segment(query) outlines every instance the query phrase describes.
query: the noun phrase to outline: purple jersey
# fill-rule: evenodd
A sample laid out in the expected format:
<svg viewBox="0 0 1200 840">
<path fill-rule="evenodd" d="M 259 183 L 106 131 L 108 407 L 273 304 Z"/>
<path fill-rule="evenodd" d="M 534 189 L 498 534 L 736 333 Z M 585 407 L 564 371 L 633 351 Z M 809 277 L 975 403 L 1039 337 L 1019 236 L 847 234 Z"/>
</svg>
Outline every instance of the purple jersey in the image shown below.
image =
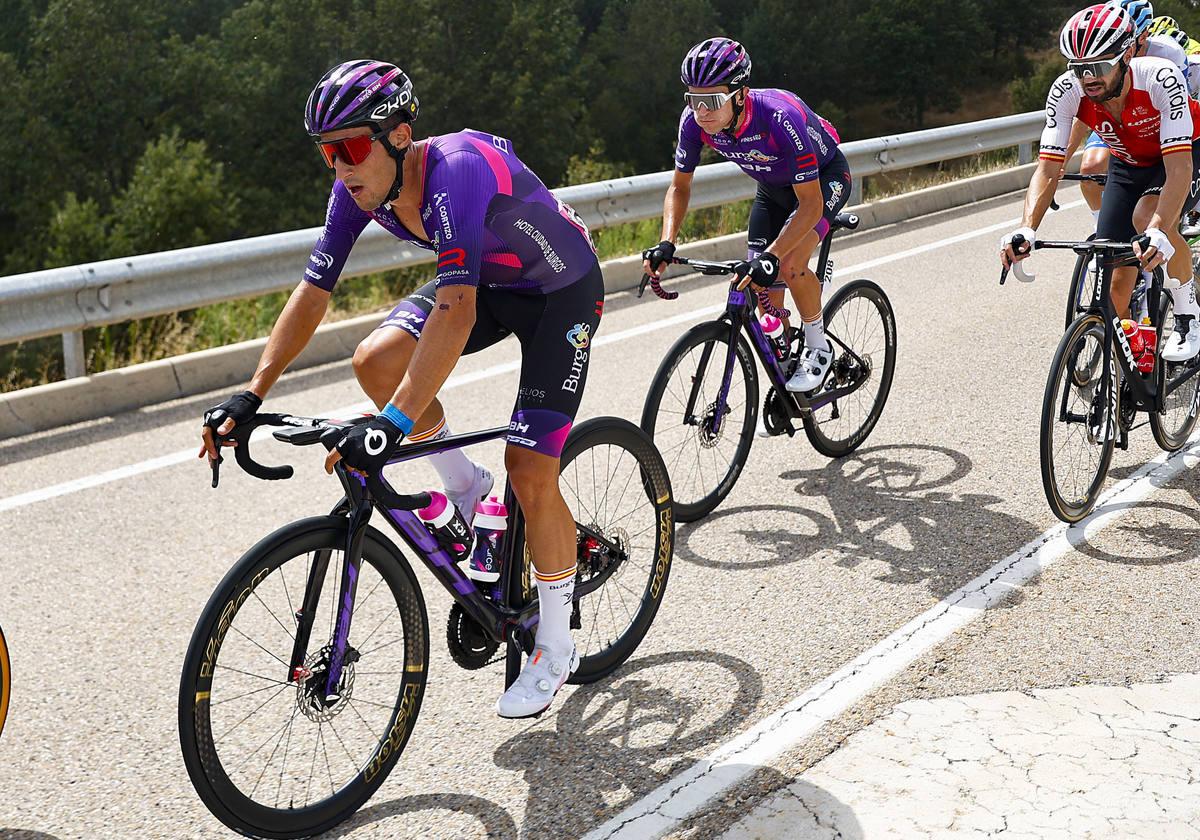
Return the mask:
<svg viewBox="0 0 1200 840">
<path fill-rule="evenodd" d="M 469 285 L 545 294 L 568 286 L 589 274 L 598 260 L 587 228 L 572 208 L 557 199 L 513 153 L 509 140 L 470 129 L 430 138 L 417 152 L 425 156 L 420 214 L 431 243 L 415 237 L 386 205 L 368 213 L 360 210 L 340 180 L 335 181 L 329 200 L 324 229 L 312 253 L 304 278 L 320 288 L 332 291 L 356 239 L 372 218 L 397 237 L 438 253 L 437 285 Z"/>
<path fill-rule="evenodd" d="M 702 144 L 708 144 L 718 154 L 738 164 L 750 176 L 761 183 L 777 186 L 807 182 L 816 178 L 822 166 L 830 162 L 836 152 L 839 139 L 833 126 L 814 112 L 798 97 L 787 91 L 776 89 L 753 89 L 748 92 L 741 128 L 735 133 L 720 132 L 713 136 L 703 131 L 697 123 L 690 108 L 685 108 L 681 114 L 675 169 L 685 173 L 693 173 L 699 161 Z"/>
</svg>

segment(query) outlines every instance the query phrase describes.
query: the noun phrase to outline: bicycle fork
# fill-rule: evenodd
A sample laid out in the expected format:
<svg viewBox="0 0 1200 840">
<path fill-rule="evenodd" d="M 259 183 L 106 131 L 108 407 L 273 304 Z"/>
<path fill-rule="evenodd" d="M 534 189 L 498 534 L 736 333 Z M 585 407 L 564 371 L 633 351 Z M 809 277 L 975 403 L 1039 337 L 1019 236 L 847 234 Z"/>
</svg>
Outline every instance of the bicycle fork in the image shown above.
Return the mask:
<svg viewBox="0 0 1200 840">
<path fill-rule="evenodd" d="M 337 601 L 334 633 L 329 645 L 325 675 L 311 673 L 306 662 L 312 628 L 331 554 L 329 550 L 317 552 L 310 568 L 301 609 L 296 615 L 296 635 L 289 670 L 289 681 L 297 682 L 315 676 L 324 682 L 321 698 L 326 705 L 332 705 L 340 695 L 340 687 L 344 669 L 348 659 L 348 640 L 356 591 L 362 560 L 362 544 L 373 508 L 372 502 L 360 497 L 350 512 L 345 553 Z"/>
</svg>

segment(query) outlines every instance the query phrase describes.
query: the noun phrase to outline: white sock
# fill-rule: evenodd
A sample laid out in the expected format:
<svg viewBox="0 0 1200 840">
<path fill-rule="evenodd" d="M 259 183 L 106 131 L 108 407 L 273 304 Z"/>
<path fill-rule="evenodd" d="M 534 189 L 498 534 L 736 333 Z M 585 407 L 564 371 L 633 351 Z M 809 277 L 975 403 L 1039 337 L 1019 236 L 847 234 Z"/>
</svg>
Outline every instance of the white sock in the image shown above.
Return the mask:
<svg viewBox="0 0 1200 840">
<path fill-rule="evenodd" d="M 1098 225 L 1098 220 L 1100 212 L 1099 210 L 1095 210 L 1091 211 L 1093 216 L 1094 222 L 1094 232 Z"/>
<path fill-rule="evenodd" d="M 535 642 L 537 646 L 543 647 L 557 655 L 565 655 L 574 648 L 569 624 L 572 608 L 576 569 L 576 564 L 568 569 L 544 575 L 536 570 L 534 574 L 539 600 L 539 620 Z"/>
<path fill-rule="evenodd" d="M 433 466 L 442 480 L 445 490 L 454 494 L 465 492 L 474 480 L 476 465 L 465 453 L 463 449 L 459 448 L 428 455 L 427 459 Z M 408 439 L 412 443 L 443 439 L 451 434 L 444 416 L 432 429 L 410 435 Z"/>
<path fill-rule="evenodd" d="M 1190 280 L 1178 287 L 1170 290 L 1173 298 L 1174 315 L 1188 315 L 1195 316 L 1200 315 L 1200 306 L 1197 302 L 1194 282 Z"/>
<path fill-rule="evenodd" d="M 805 346 L 815 349 L 820 349 L 829 350 L 830 346 L 826 336 L 823 321 L 823 317 L 819 316 L 816 320 L 811 322 L 804 320 L 803 325 L 805 342 Z"/>
</svg>

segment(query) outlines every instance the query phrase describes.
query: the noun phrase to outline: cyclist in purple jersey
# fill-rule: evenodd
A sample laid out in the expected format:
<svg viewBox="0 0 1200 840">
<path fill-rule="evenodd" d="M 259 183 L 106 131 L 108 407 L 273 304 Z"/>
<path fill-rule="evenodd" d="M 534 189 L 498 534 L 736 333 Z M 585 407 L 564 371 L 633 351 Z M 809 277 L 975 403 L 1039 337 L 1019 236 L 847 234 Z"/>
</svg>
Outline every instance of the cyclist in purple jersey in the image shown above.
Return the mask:
<svg viewBox="0 0 1200 840">
<path fill-rule="evenodd" d="M 352 361 L 359 382 L 381 411 L 374 419 L 351 430 L 326 459 L 327 472 L 341 458 L 350 468 L 369 474 L 380 471 L 403 440 L 432 440 L 450 434 L 437 394 L 462 354 L 477 352 L 515 334 L 523 345 L 521 377 L 507 441 L 506 468 L 524 515 L 540 604 L 536 646 L 519 678 L 497 702 L 499 715 L 521 718 L 542 713 L 579 662 L 569 628 L 575 577 L 575 526 L 559 488 L 559 457 L 579 407 L 604 297 L 602 274 L 587 228 L 516 156 L 509 140 L 472 129 L 416 141 L 411 127 L 420 107 L 409 79 L 397 66 L 359 59 L 335 66 L 317 83 L 305 107 L 305 126 L 335 176 L 323 228 L 301 282 L 276 322 L 249 388 L 206 413 L 201 456 L 216 457 L 212 431 L 224 433 L 254 415 L 267 391 L 308 342 L 325 313 L 332 290 L 358 236 L 372 219 L 397 237 L 437 253 L 437 276 L 397 305 L 379 327 L 358 346 Z M 442 478 L 447 492 L 468 522 L 494 483 L 491 474 L 458 449 L 427 456 Z M 464 562 L 466 574 L 479 581 L 495 581 L 497 570 L 475 566 L 473 557 Z"/>
<path fill-rule="evenodd" d="M 684 58 L 680 77 L 688 89 L 680 121 L 674 175 L 664 201 L 662 243 L 645 252 L 644 271 L 658 276 L 675 251 L 674 242 L 689 207 L 692 177 L 704 145 L 737 164 L 760 184 L 749 217 L 747 259 L 738 272 L 756 287 L 770 289 L 773 304 L 782 306 L 784 285 L 791 290 L 804 324 L 805 342 L 796 371 L 786 386 L 793 391 L 810 391 L 822 385 L 832 363 L 832 351 L 823 329 L 820 282 L 807 266 L 813 253 L 850 196 L 851 176 L 835 129 L 792 93 L 775 89 L 748 89 L 752 61 L 741 44 L 726 38 L 712 38 L 695 45 Z"/>
</svg>

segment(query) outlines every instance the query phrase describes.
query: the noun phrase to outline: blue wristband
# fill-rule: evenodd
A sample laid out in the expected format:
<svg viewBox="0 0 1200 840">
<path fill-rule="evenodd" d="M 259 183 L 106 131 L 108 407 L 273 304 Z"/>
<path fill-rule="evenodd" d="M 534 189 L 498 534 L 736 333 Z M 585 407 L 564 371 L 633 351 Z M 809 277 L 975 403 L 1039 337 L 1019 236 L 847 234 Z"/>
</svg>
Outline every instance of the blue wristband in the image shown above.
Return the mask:
<svg viewBox="0 0 1200 840">
<path fill-rule="evenodd" d="M 378 415 L 384 418 L 390 422 L 406 436 L 410 434 L 414 426 L 414 421 L 398 408 L 394 404 L 388 403 Z"/>
</svg>

